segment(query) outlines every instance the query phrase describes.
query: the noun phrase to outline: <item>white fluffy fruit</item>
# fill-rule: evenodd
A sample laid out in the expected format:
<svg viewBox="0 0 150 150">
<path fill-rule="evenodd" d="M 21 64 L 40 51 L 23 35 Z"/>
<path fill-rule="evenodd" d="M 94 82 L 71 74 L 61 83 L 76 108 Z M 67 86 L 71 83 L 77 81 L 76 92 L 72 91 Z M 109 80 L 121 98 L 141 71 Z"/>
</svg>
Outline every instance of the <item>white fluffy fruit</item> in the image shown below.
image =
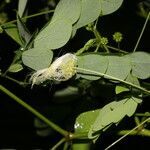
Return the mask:
<svg viewBox="0 0 150 150">
<path fill-rule="evenodd" d="M 64 55 L 55 60 L 50 66 L 51 67 L 39 70 L 32 75 L 30 79 L 31 83 L 32 81 L 32 87 L 34 84 L 38 84 L 37 85 L 42 83 L 47 80 L 48 80 L 65 81 L 69 79 L 75 75 L 76 74 L 76 70 L 75 68 L 77 65 L 77 58 L 74 54 L 68 53 Z"/>
</svg>

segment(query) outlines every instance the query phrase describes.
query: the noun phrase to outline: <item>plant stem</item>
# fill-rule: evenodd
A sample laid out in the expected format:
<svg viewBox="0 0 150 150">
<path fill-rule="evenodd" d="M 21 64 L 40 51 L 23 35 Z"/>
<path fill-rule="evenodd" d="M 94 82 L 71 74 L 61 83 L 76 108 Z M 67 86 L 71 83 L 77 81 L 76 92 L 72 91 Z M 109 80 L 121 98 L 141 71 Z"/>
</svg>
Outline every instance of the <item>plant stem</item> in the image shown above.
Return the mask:
<svg viewBox="0 0 150 150">
<path fill-rule="evenodd" d="M 150 16 L 150 11 L 147 16 L 146 20 L 143 26 L 142 30 L 138 39 L 134 48 L 133 52 L 135 52 L 136 51 L 139 44 L 142 36 L 144 32 L 148 21 Z"/>
<path fill-rule="evenodd" d="M 101 36 L 99 32 L 97 30 L 95 25 L 92 29 L 93 32 L 97 40 L 101 43 Z M 107 46 L 108 45 L 102 44 L 103 48 L 105 49 L 108 54 L 109 52 L 109 50 Z"/>
<path fill-rule="evenodd" d="M 134 119 L 136 125 L 139 125 L 140 124 L 140 120 L 139 117 L 135 116 Z"/>
<path fill-rule="evenodd" d="M 34 14 L 27 16 L 26 16 L 21 19 L 27 19 L 35 17 L 46 14 L 54 12 L 54 10 L 48 10 L 50 11 L 39 12 L 41 13 Z M 1 25 L 2 26 L 4 26 L 11 23 L 16 23 L 17 21 L 18 20 L 13 20 L 8 22 L 7 22 Z"/>
<path fill-rule="evenodd" d="M 108 48 L 114 50 L 118 52 L 121 52 L 125 54 L 129 53 L 125 51 L 111 46 L 107 45 Z"/>
<path fill-rule="evenodd" d="M 76 52 L 76 55 L 80 55 L 81 54 L 85 51 L 86 51 L 90 48 L 94 46 L 96 39 L 91 39 L 88 41 L 87 42 L 84 46 L 85 47 L 83 47 Z"/>
<path fill-rule="evenodd" d="M 135 130 L 133 131 L 129 134 L 128 135 L 136 136 L 134 135 L 146 136 L 150 137 L 150 130 L 146 129 L 141 129 L 143 130 L 138 131 L 140 130 Z M 118 134 L 119 135 L 125 135 L 131 131 L 129 130 L 121 130 L 123 131 L 119 131 Z"/>
<path fill-rule="evenodd" d="M 112 80 L 118 81 L 127 85 L 131 86 L 144 92 L 145 93 L 149 94 L 150 96 L 150 91 L 146 90 L 146 89 L 136 85 L 130 82 L 125 81 L 120 79 L 106 74 L 91 70 L 77 67 L 74 68 L 78 69 L 76 70 L 83 71 L 95 74 L 96 75 L 106 78 L 108 78 Z"/>
<path fill-rule="evenodd" d="M 70 138 L 71 140 L 76 139 L 88 139 L 88 135 L 87 137 L 88 133 L 86 132 L 84 133 L 78 133 L 70 134 Z"/>
<path fill-rule="evenodd" d="M 112 146 L 114 146 L 116 143 L 120 142 L 124 138 L 129 135 L 134 131 L 139 128 L 140 126 L 144 125 L 147 122 L 150 120 L 150 117 L 148 118 L 140 124 L 128 132 L 120 138 L 114 142 L 106 148 L 104 149 L 107 150 L 110 149 Z M 150 136 L 149 134 L 150 134 L 149 132 L 147 135 Z M 149 131 L 150 132 L 150 131 Z"/>
<path fill-rule="evenodd" d="M 63 137 L 58 143 L 55 143 L 57 144 L 53 146 L 50 150 L 56 150 L 60 145 L 66 141 L 65 137 L 64 139 Z"/>
<path fill-rule="evenodd" d="M 66 137 L 68 136 L 68 132 L 65 130 L 61 128 L 57 125 L 52 122 L 40 113 L 35 109 L 28 104 L 26 103 L 10 91 L 4 87 L 5 86 L 0 85 L 0 91 L 1 91 L 10 97 L 15 101 L 25 108 L 33 114 L 44 122 L 48 125 L 53 129 L 60 133 L 62 135 Z"/>
<path fill-rule="evenodd" d="M 28 84 L 28 83 L 20 81 L 17 80 L 7 75 L 3 76 L 5 75 L 1 75 L 2 78 L 5 78 L 16 83 L 17 84 L 21 86 L 24 86 Z"/>
<path fill-rule="evenodd" d="M 136 113 L 135 116 L 144 117 L 150 117 L 150 112 L 145 112 L 147 113 Z"/>
</svg>

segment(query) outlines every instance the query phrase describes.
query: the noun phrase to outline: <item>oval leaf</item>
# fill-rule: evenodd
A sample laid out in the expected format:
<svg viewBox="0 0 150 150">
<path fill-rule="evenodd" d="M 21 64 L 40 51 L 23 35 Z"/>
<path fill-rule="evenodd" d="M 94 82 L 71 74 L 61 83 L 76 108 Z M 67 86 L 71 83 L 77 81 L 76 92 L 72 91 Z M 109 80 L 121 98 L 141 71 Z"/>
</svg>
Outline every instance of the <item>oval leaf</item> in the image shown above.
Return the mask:
<svg viewBox="0 0 150 150">
<path fill-rule="evenodd" d="M 75 23 L 78 19 L 80 15 L 81 9 L 81 0 L 61 0 L 58 4 L 56 8 L 53 16 L 52 21 L 56 20 L 65 19 L 69 21 L 70 21 L 71 24 Z"/>
<path fill-rule="evenodd" d="M 141 79 L 145 79 L 150 77 L 150 54 L 145 52 L 137 52 L 133 53 L 129 55 L 131 59 L 132 67 L 132 74 L 137 77 Z"/>
<path fill-rule="evenodd" d="M 16 25 L 14 24 L 6 24 L 8 25 L 4 25 L 4 27 L 3 27 L 6 33 L 16 42 L 20 45 L 23 46 L 22 40 L 21 39 L 19 35 L 19 32 Z"/>
<path fill-rule="evenodd" d="M 93 122 L 94 124 L 96 117 L 97 119 L 97 115 L 98 115 L 100 110 L 98 109 L 99 110 L 94 110 L 86 112 L 83 113 L 79 115 L 76 119 L 76 121 L 74 127 L 76 133 L 83 133 L 88 132 L 91 127 L 92 124 L 93 126 Z"/>
<path fill-rule="evenodd" d="M 23 68 L 24 67 L 20 64 L 14 64 L 10 66 L 8 70 L 10 72 L 16 73 L 17 72 L 21 71 Z"/>
<path fill-rule="evenodd" d="M 40 48 L 33 48 L 28 50 L 24 52 L 23 51 L 22 59 L 23 63 L 27 66 L 35 70 L 38 70 L 46 68 L 50 66 L 53 56 L 53 52 L 52 51 L 48 49 L 44 50 Z"/>
<path fill-rule="evenodd" d="M 123 80 L 127 77 L 130 72 L 131 68 L 130 62 L 128 58 L 128 57 L 111 56 L 108 56 L 109 63 L 108 66 L 106 74 L 116 78 L 118 78 Z"/>
<path fill-rule="evenodd" d="M 95 1 L 89 0 L 82 0 L 82 5 L 81 3 L 82 8 L 81 9 L 81 13 L 80 17 L 78 21 L 74 26 L 75 30 L 76 29 L 80 28 L 94 21 L 99 17 L 100 13 L 100 0 L 93 0 Z"/>
<path fill-rule="evenodd" d="M 108 61 L 106 57 L 104 56 L 102 56 L 98 54 L 85 54 L 87 55 L 78 56 L 78 67 L 81 68 L 87 69 L 92 71 L 96 71 L 101 73 L 105 73 L 106 69 L 107 69 Z M 80 77 L 90 80 L 96 80 L 100 78 L 102 77 L 94 75 L 94 73 L 91 73 L 83 71 L 78 71 L 78 73 L 79 77 Z"/>
<path fill-rule="evenodd" d="M 100 2 L 101 15 L 105 15 L 110 14 L 114 12 L 122 5 L 123 1 L 124 0 L 99 0 Z"/>
<path fill-rule="evenodd" d="M 59 48 L 65 45 L 68 41 L 71 35 L 72 29 L 72 24 L 65 20 L 57 20 L 55 21 L 54 21 L 49 24 L 39 33 L 35 39 L 34 44 L 34 46 L 40 48 L 38 47 L 42 48 L 45 47 L 43 48 L 55 49 Z"/>
</svg>

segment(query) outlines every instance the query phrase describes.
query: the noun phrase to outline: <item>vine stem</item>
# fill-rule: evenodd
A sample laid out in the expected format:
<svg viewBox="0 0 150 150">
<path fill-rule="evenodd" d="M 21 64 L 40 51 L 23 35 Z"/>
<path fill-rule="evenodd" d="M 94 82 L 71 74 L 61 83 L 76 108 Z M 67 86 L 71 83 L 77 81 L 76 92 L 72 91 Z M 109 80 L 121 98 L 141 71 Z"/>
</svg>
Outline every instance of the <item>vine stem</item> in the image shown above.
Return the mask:
<svg viewBox="0 0 150 150">
<path fill-rule="evenodd" d="M 124 135 L 120 138 L 114 142 L 106 148 L 104 149 L 107 150 L 109 149 L 117 143 L 119 142 L 124 138 L 130 134 L 135 130 L 142 126 L 143 125 L 150 120 L 150 117 L 148 118 L 141 123 L 137 126 Z"/>
<path fill-rule="evenodd" d="M 62 135 L 66 137 L 68 136 L 68 131 L 65 130 L 60 127 L 51 121 L 40 113 L 35 109 L 28 104 L 26 103 L 21 99 L 14 94 L 3 86 L 1 84 L 0 87 L 0 91 L 1 91 L 10 97 L 18 103 L 29 111 L 44 122 L 48 125 L 53 129 L 60 133 Z"/>
<path fill-rule="evenodd" d="M 148 112 L 144 113 L 136 113 L 135 116 L 144 117 L 150 117 L 150 113 Z"/>
<path fill-rule="evenodd" d="M 66 141 L 65 137 L 64 139 L 63 137 L 58 143 L 55 143 L 57 144 L 53 146 L 50 150 L 56 150 L 60 145 Z"/>
<path fill-rule="evenodd" d="M 125 51 L 114 47 L 113 46 L 107 45 L 108 48 L 118 52 L 122 52 L 122 53 L 126 54 L 129 53 Z"/>
<path fill-rule="evenodd" d="M 5 75 L 0 75 L 2 78 L 5 78 L 21 86 L 26 86 L 24 85 L 30 84 L 25 82 L 19 81 L 11 77 L 6 75 L 4 76 Z"/>
<path fill-rule="evenodd" d="M 50 11 L 39 12 L 41 13 L 34 14 L 27 16 L 26 16 L 20 19 L 27 19 L 35 17 L 46 14 L 54 12 L 54 10 L 48 10 Z M 17 21 L 18 20 L 13 20 L 8 22 L 7 22 L 1 25 L 2 26 L 4 26 L 11 23 L 16 23 Z"/>
<path fill-rule="evenodd" d="M 132 131 L 129 135 L 135 136 L 136 135 L 137 135 L 150 137 L 150 130 L 146 129 L 141 129 L 143 130 L 138 131 L 140 130 Z M 123 131 L 119 131 L 118 134 L 119 135 L 125 135 L 131 131 L 129 130 L 121 130 Z"/>
<path fill-rule="evenodd" d="M 84 71 L 87 72 L 92 73 L 99 76 L 111 79 L 112 80 L 118 81 L 127 85 L 131 86 L 144 92 L 145 93 L 150 94 L 150 91 L 148 90 L 146 90 L 146 89 L 131 83 L 132 82 L 128 82 L 120 79 L 106 74 L 91 70 L 77 67 L 75 67 L 76 69 L 80 71 Z"/>
<path fill-rule="evenodd" d="M 141 39 L 146 27 L 148 21 L 150 16 L 150 11 L 147 16 L 146 20 L 143 26 L 142 30 L 138 39 L 134 48 L 133 52 L 135 52 L 136 51 Z"/>
</svg>

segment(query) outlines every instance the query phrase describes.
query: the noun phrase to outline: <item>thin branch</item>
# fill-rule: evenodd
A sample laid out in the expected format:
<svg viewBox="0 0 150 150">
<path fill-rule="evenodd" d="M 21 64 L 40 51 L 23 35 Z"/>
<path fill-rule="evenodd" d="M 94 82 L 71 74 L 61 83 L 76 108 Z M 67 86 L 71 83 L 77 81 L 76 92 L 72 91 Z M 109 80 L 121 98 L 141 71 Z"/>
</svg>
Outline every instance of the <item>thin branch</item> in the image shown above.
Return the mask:
<svg viewBox="0 0 150 150">
<path fill-rule="evenodd" d="M 125 51 L 111 46 L 107 45 L 108 48 L 118 52 L 121 52 L 125 54 L 129 53 Z"/>
<path fill-rule="evenodd" d="M 114 142 L 106 148 L 104 149 L 107 150 L 109 149 L 117 143 L 119 142 L 127 136 L 130 135 L 130 134 L 141 126 L 143 125 L 150 120 L 150 117 L 148 118 L 140 124 L 131 130 L 120 138 Z"/>
<path fill-rule="evenodd" d="M 62 135 L 66 137 L 68 136 L 68 131 L 65 130 L 58 126 L 59 125 L 54 124 L 54 123 L 44 116 L 39 112 L 28 104 L 26 103 L 21 99 L 14 94 L 3 86 L 1 84 L 0 86 L 0 91 L 1 91 L 10 97 L 19 104 L 25 108 L 33 114 L 44 122 L 48 125 L 53 129 L 60 133 Z"/>
<path fill-rule="evenodd" d="M 144 117 L 150 117 L 150 112 L 145 112 L 147 113 L 136 113 L 135 116 Z"/>
<path fill-rule="evenodd" d="M 30 84 L 25 82 L 19 81 L 7 75 L 3 76 L 5 75 L 1 75 L 2 78 L 5 78 L 21 86 L 24 86 Z"/>
<path fill-rule="evenodd" d="M 124 135 L 128 134 L 129 135 L 132 136 L 138 135 L 141 136 L 145 136 L 150 137 L 150 130 L 146 129 L 141 129 L 143 130 L 138 131 L 140 130 L 135 130 L 131 132 L 130 131 L 130 130 L 123 130 L 118 132 L 118 135 Z M 130 132 L 130 134 L 127 133 L 129 133 Z"/>
<path fill-rule="evenodd" d="M 145 93 L 150 94 L 150 91 L 142 87 L 136 85 L 130 82 L 125 81 L 120 79 L 106 74 L 91 70 L 77 67 L 75 67 L 76 69 L 80 71 L 83 71 L 87 72 L 92 73 L 101 77 L 109 78 L 109 79 L 113 80 L 118 81 L 125 84 L 133 87 L 140 90 Z"/>
<path fill-rule="evenodd" d="M 50 11 L 39 12 L 41 13 L 34 14 L 27 16 L 26 16 L 20 19 L 24 19 L 22 20 L 31 18 L 35 17 L 46 14 L 54 12 L 54 10 L 48 10 Z M 2 26 L 8 25 L 9 24 L 18 22 L 16 21 L 18 20 L 13 20 L 8 22 L 7 22 L 1 25 Z"/>
<path fill-rule="evenodd" d="M 142 30 L 138 39 L 134 48 L 133 52 L 135 52 L 136 51 L 141 39 L 146 27 L 148 21 L 150 16 L 150 11 L 147 16 L 146 20 L 143 26 Z"/>
<path fill-rule="evenodd" d="M 66 141 L 65 137 L 64 139 L 63 137 L 58 143 L 55 143 L 57 144 L 53 146 L 50 150 L 56 150 L 60 145 Z"/>
</svg>

